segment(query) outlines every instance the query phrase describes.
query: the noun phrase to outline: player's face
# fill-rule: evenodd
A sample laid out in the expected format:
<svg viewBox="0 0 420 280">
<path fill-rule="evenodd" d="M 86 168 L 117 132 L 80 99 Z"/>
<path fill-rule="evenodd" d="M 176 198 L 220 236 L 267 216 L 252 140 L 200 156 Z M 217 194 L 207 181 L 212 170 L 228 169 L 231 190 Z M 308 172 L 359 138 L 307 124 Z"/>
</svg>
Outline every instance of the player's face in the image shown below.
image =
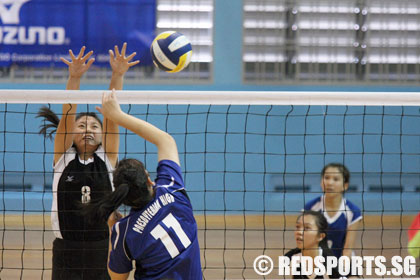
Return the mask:
<svg viewBox="0 0 420 280">
<path fill-rule="evenodd" d="M 348 183 L 344 183 L 344 179 L 343 175 L 339 169 L 335 167 L 330 167 L 325 170 L 324 176 L 321 179 L 321 185 L 324 192 L 328 195 L 337 195 L 337 194 L 341 195 L 348 187 Z"/>
<path fill-rule="evenodd" d="M 323 237 L 318 232 L 318 226 L 317 228 L 315 217 L 311 215 L 301 215 L 296 222 L 295 235 L 296 244 L 299 249 L 311 249 L 318 248 L 319 244 Z"/>
<path fill-rule="evenodd" d="M 102 138 L 102 127 L 98 120 L 91 116 L 84 116 L 80 118 L 75 122 L 74 137 L 73 141 L 77 147 L 79 151 L 87 151 L 94 150 L 101 144 Z"/>
</svg>

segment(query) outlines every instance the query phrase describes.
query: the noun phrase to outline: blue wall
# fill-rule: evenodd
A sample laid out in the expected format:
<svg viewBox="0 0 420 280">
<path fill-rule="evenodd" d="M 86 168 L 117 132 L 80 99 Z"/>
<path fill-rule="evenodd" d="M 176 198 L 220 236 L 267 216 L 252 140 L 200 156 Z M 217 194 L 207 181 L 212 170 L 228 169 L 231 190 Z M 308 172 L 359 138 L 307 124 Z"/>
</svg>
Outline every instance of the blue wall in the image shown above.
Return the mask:
<svg viewBox="0 0 420 280">
<path fill-rule="evenodd" d="M 169 106 L 154 106 L 150 107 L 136 106 L 129 113 L 139 113 L 142 117 L 147 110 L 156 114 L 148 116 L 150 121 L 174 134 L 179 144 L 186 180 L 197 212 L 217 213 L 226 209 L 233 212 L 249 211 L 254 212 L 299 211 L 305 201 L 319 194 L 319 172 L 324 164 L 331 161 L 345 162 L 352 172 L 356 191 L 347 196 L 368 213 L 378 214 L 382 212 L 411 214 L 420 209 L 420 196 L 416 189 L 420 184 L 420 164 L 419 107 L 404 108 L 404 117 L 400 117 L 402 108 L 386 108 L 387 117 L 382 117 L 383 108 L 377 107 L 366 108 L 368 116 L 351 115 L 362 112 L 364 108 L 329 107 L 327 118 L 324 118 L 326 107 L 294 107 L 292 114 L 287 114 L 292 107 L 279 107 L 269 110 L 267 106 L 247 107 Z M 40 121 L 34 118 L 39 105 L 32 105 L 26 109 L 23 105 L 7 105 L 8 115 L 3 114 L 6 108 L 3 103 L 0 107 L 0 149 L 7 152 L 1 153 L 0 164 L 7 173 L 0 174 L 0 182 L 32 185 L 30 192 L 9 192 L 0 194 L 0 209 L 15 210 L 19 212 L 23 209 L 37 211 L 50 209 L 51 192 L 43 188 L 51 182 L 52 141 L 46 141 L 36 133 Z M 125 85 L 126 90 L 252 90 L 271 91 L 275 90 L 358 91 L 420 91 L 420 87 L 388 86 L 309 86 L 255 85 L 242 83 L 242 1 L 215 0 L 214 51 L 214 81 L 206 85 Z M 153 149 L 133 136 L 125 135 L 122 141 L 121 154 L 128 150 L 152 167 L 156 164 Z M 65 89 L 63 84 L 5 84 L 0 84 L 1 89 Z M 370 185 L 402 185 L 404 192 L 385 193 L 369 191 Z M 278 185 L 308 186 L 308 192 L 275 192 Z M 82 85 L 82 89 L 107 89 L 107 84 Z M 167 127 L 166 115 L 158 115 L 169 110 L 172 117 Z M 265 138 L 256 133 L 274 134 Z M 237 134 L 246 127 L 248 134 Z M 27 112 L 26 117 L 12 111 Z M 56 112 L 60 112 L 60 106 L 52 106 Z M 222 184 L 231 189 L 221 191 Z M 243 156 L 244 149 L 251 154 Z M 209 172 L 203 175 L 204 166 Z M 244 115 L 249 110 L 255 114 Z M 398 136 L 401 130 L 406 136 Z M 28 133 L 22 138 L 23 130 Z M 312 116 L 305 119 L 307 113 Z M 250 122 L 245 125 L 245 118 Z M 260 116 L 269 115 L 267 119 Z M 26 153 L 22 152 L 25 145 Z M 186 128 L 190 134 L 186 135 Z"/>
</svg>

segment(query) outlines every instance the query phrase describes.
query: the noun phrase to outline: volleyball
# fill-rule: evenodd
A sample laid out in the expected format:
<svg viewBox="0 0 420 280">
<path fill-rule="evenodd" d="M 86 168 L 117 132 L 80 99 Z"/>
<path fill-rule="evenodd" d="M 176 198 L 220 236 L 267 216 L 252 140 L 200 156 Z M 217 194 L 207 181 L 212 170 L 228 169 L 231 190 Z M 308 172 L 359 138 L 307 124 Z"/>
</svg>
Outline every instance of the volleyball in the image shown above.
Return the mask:
<svg viewBox="0 0 420 280">
<path fill-rule="evenodd" d="M 175 73 L 180 71 L 187 67 L 190 62 L 192 54 L 192 48 L 190 42 L 185 35 L 175 31 L 166 31 L 161 33 L 156 37 L 152 43 L 151 48 L 151 53 L 155 66 L 164 71 L 171 73 Z"/>
</svg>

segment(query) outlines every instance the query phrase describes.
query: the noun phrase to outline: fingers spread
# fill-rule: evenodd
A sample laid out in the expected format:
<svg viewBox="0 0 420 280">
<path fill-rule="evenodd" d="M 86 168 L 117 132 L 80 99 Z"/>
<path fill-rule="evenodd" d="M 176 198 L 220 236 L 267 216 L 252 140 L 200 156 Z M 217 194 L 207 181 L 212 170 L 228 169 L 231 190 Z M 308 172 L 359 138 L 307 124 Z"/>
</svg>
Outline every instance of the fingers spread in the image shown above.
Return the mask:
<svg viewBox="0 0 420 280">
<path fill-rule="evenodd" d="M 65 58 L 61 57 L 60 56 L 60 60 L 64 63 L 69 66 L 71 63 L 71 62 L 66 60 Z"/>
<path fill-rule="evenodd" d="M 93 53 L 93 51 L 91 51 L 85 55 L 81 60 L 83 62 L 85 62 L 88 58 L 89 60 L 89 58 Z"/>
<path fill-rule="evenodd" d="M 86 64 L 88 68 L 92 65 L 95 60 L 95 58 L 93 58 L 89 60 L 87 64 Z"/>
<path fill-rule="evenodd" d="M 121 52 L 121 55 L 124 56 L 125 56 L 126 52 L 127 43 L 125 42 L 123 45 Z"/>
<path fill-rule="evenodd" d="M 129 65 L 131 67 L 138 64 L 139 62 L 140 64 L 140 60 L 135 60 L 137 61 L 131 62 L 127 65 Z"/>
<path fill-rule="evenodd" d="M 102 112 L 102 108 L 99 106 L 95 106 L 96 110 L 102 114 L 104 114 Z"/>
<path fill-rule="evenodd" d="M 118 51 L 118 46 L 116 45 L 115 44 L 114 48 L 116 56 L 120 56 L 119 49 Z"/>
<path fill-rule="evenodd" d="M 70 48 L 69 53 L 69 54 L 72 59 L 73 60 L 77 59 L 76 58 L 74 54 Z"/>
<path fill-rule="evenodd" d="M 135 52 L 131 54 L 127 57 L 128 62 L 129 61 L 136 55 L 136 52 Z"/>
<path fill-rule="evenodd" d="M 83 46 L 80 51 L 77 57 L 77 59 L 79 59 L 83 57 L 85 49 L 85 46 Z"/>
</svg>

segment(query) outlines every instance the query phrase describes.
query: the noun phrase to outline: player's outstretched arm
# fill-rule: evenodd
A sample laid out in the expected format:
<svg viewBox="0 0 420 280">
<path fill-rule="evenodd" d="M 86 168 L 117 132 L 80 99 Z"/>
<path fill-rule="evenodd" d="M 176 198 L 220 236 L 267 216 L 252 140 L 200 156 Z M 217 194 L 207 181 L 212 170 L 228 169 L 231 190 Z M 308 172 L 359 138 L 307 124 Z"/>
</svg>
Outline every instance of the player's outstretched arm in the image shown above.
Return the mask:
<svg viewBox="0 0 420 280">
<path fill-rule="evenodd" d="M 104 93 L 102 100 L 102 107 L 97 107 L 98 111 L 102 113 L 107 118 L 137 134 L 141 137 L 157 146 L 158 152 L 158 161 L 165 160 L 171 160 L 175 162 L 179 165 L 179 157 L 176 143 L 172 136 L 151 124 L 147 122 L 129 115 L 122 111 L 118 102 L 115 91 L 110 92 L 112 93 Z"/>
<path fill-rule="evenodd" d="M 118 222 L 122 217 L 122 216 L 118 211 L 114 211 L 109 217 L 107 221 L 109 229 L 109 237 L 110 235 L 109 242 L 108 259 L 108 263 L 109 265 L 109 256 L 112 250 L 111 236 L 113 227 L 117 221 Z M 108 273 L 110 276 L 112 280 L 124 280 L 128 279 L 130 272 L 126 273 L 116 273 L 111 270 L 108 265 Z"/>
<path fill-rule="evenodd" d="M 54 142 L 54 163 L 56 163 L 64 152 L 71 147 L 73 140 L 73 136 L 71 133 L 74 127 L 75 117 L 77 110 L 77 104 L 63 104 L 62 117 L 58 125 Z M 80 80 L 83 75 L 90 67 L 94 61 L 94 58 L 89 59 L 93 52 L 91 51 L 84 55 L 85 49 L 86 49 L 84 45 L 76 57 L 70 49 L 69 51 L 71 59 L 70 62 L 64 58 L 60 60 L 68 66 L 69 76 L 66 86 L 66 90 L 78 90 L 80 87 Z"/>
<path fill-rule="evenodd" d="M 139 63 L 139 60 L 131 61 L 136 54 L 135 52 L 131 54 L 126 57 L 127 42 L 122 45 L 121 51 L 120 53 L 118 46 L 114 46 L 115 53 L 111 50 L 109 50 L 110 59 L 109 60 L 110 66 L 112 70 L 112 74 L 109 89 L 122 90 L 123 88 L 123 81 L 125 73 L 127 72 L 129 68 Z M 102 142 L 106 153 L 113 167 L 115 166 L 118 160 L 119 140 L 119 130 L 118 125 L 108 119 L 104 117 L 103 124 L 103 137 Z"/>
</svg>

